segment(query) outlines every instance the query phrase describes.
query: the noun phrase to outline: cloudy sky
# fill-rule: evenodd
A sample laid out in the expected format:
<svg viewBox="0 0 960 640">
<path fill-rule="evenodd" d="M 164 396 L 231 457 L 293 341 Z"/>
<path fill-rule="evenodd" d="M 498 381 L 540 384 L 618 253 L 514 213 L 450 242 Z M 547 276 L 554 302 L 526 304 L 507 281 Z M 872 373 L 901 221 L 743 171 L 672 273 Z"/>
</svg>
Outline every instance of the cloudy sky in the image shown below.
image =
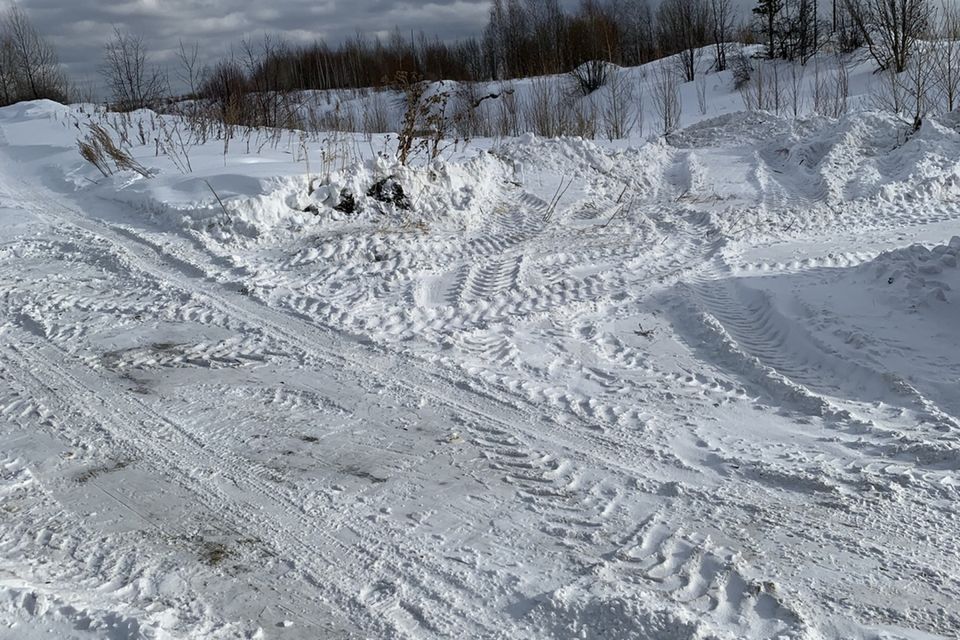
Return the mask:
<svg viewBox="0 0 960 640">
<path fill-rule="evenodd" d="M 62 61 L 73 79 L 97 80 L 97 68 L 104 44 L 109 38 L 114 26 L 142 36 L 157 61 L 173 65 L 179 40 L 189 44 L 198 41 L 205 61 L 212 61 L 224 55 L 244 37 L 259 38 L 265 33 L 281 34 L 293 41 L 311 41 L 320 37 L 334 43 L 359 31 L 367 34 L 386 33 L 398 25 L 404 32 L 421 30 L 448 39 L 479 34 L 486 22 L 489 0 L 433 0 L 429 2 L 398 0 L 18 0 L 43 35 L 57 47 Z"/>
</svg>

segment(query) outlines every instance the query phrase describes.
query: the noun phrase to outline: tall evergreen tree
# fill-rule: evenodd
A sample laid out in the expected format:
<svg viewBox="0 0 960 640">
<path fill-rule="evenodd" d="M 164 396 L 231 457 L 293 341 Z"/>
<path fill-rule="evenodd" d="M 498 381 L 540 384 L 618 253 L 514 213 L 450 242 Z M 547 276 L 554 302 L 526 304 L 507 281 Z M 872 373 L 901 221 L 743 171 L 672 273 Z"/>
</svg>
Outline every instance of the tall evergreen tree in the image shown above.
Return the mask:
<svg viewBox="0 0 960 640">
<path fill-rule="evenodd" d="M 768 50 L 767 52 L 768 58 L 773 59 L 776 55 L 776 45 L 775 41 L 776 27 L 776 19 L 784 7 L 783 0 L 759 0 L 757 6 L 753 9 L 753 13 L 759 16 L 764 21 Z"/>
</svg>

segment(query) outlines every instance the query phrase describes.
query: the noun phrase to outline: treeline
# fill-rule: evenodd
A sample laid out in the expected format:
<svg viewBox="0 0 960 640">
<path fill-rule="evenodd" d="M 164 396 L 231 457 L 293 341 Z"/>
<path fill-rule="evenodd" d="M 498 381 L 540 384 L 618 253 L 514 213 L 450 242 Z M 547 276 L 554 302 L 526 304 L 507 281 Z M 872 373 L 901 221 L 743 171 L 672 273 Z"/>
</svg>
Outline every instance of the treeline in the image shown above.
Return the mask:
<svg viewBox="0 0 960 640">
<path fill-rule="evenodd" d="M 427 80 L 496 81 L 569 72 L 587 63 L 600 60 L 624 66 L 635 66 L 678 53 L 682 78 L 690 82 L 698 72 L 727 69 L 727 43 L 764 43 L 767 57 L 806 62 L 827 44 L 843 52 L 888 41 L 897 54 L 897 69 L 904 68 L 897 41 L 917 37 L 930 7 L 929 0 L 758 0 L 748 15 L 738 13 L 731 0 L 662 0 L 653 8 L 650 0 L 582 0 L 574 10 L 565 10 L 560 0 L 491 0 L 488 22 L 481 36 L 448 43 L 425 34 L 407 34 L 398 30 L 385 38 L 356 36 L 336 46 L 320 41 L 302 47 L 267 38 L 261 43 L 243 43 L 235 55 L 219 64 L 209 75 L 222 94 L 223 80 L 229 77 L 241 91 L 277 91 L 375 88 L 390 83 L 402 72 Z M 712 48 L 712 56 L 704 63 L 702 49 Z"/>
<path fill-rule="evenodd" d="M 601 60 L 631 67 L 664 56 L 730 40 L 735 20 L 730 0 L 665 0 L 655 13 L 646 0 L 584 0 L 575 11 L 564 11 L 559 0 L 492 0 L 489 21 L 481 36 L 450 43 L 424 34 L 406 34 L 397 30 L 386 38 L 356 36 L 336 46 L 321 41 L 301 47 L 266 37 L 262 43 L 244 42 L 232 57 L 217 64 L 199 89 L 223 96 L 228 81 L 234 86 L 228 91 L 271 91 L 357 89 L 387 85 L 401 72 L 429 80 L 483 81 L 502 80 L 567 72 L 587 62 Z M 718 68 L 725 67 L 723 52 L 719 47 Z"/>
</svg>

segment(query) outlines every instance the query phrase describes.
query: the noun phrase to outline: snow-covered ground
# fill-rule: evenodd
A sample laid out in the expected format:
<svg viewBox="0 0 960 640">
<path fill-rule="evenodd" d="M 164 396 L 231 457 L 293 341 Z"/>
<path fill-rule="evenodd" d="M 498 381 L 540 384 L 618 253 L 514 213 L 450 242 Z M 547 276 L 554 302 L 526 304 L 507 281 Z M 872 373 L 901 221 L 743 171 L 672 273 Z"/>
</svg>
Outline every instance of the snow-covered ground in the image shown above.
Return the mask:
<svg viewBox="0 0 960 640">
<path fill-rule="evenodd" d="M 154 177 L 121 172 L 104 179 L 75 149 L 88 117 L 76 109 L 40 101 L 0 111 L 0 638 L 885 638 L 955 637 L 960 629 L 960 269 L 960 117 L 929 118 L 915 135 L 889 114 L 858 112 L 837 120 L 741 113 L 723 79 L 725 102 L 668 139 L 610 144 L 535 138 L 481 141 L 402 170 L 377 155 L 387 141 L 339 135 L 315 142 L 289 136 L 259 152 L 216 142 L 190 150 L 191 171 L 183 173 L 148 140 L 133 151 Z M 409 211 L 364 195 L 375 181 L 392 175 L 404 189 Z M 348 189 L 362 210 L 334 212 Z"/>
</svg>

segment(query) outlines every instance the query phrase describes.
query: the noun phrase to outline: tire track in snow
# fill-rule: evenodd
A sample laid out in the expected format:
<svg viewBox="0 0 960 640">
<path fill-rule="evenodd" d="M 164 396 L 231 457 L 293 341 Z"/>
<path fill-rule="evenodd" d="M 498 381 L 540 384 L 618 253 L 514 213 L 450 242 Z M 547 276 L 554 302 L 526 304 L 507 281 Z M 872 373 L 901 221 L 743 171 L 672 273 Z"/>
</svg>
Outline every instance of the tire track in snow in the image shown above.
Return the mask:
<svg viewBox="0 0 960 640">
<path fill-rule="evenodd" d="M 737 566 L 742 562 L 737 554 L 713 543 L 707 534 L 684 531 L 683 527 L 671 522 L 676 514 L 669 516 L 661 510 L 652 514 L 633 532 L 619 543 L 600 568 L 601 572 L 616 572 L 623 579 L 638 583 L 646 589 L 665 594 L 694 616 L 708 619 L 719 626 L 735 625 L 750 637 L 806 637 L 806 628 L 799 615 L 784 604 L 773 583 L 755 582 L 740 573 Z"/>
<path fill-rule="evenodd" d="M 25 461 L 18 459 L 0 460 L 0 507 L 5 513 L 18 515 L 16 519 L 0 521 L 0 557 L 4 560 L 0 573 L 0 607 L 28 624 L 45 625 L 65 620 L 70 628 L 103 629 L 118 626 L 134 629 L 150 627 L 159 619 L 165 619 L 164 628 L 171 632 L 202 638 L 245 633 L 209 611 L 206 601 L 187 585 L 191 571 L 181 557 L 148 557 L 143 552 L 143 540 L 132 534 L 104 535 L 91 529 L 80 515 L 65 509 L 36 478 Z M 38 416 L 30 416 L 30 420 L 18 419 L 16 423 L 35 427 Z M 45 410 L 44 423 L 57 427 L 55 419 Z M 162 589 L 162 583 L 172 584 L 179 583 L 175 592 Z M 85 592 L 98 594 L 89 605 Z M 5 380 L 11 379 L 0 361 Z"/>
<path fill-rule="evenodd" d="M 485 445 L 509 481 L 519 486 L 522 494 L 530 497 L 535 508 L 544 510 L 553 525 L 547 532 L 581 549 L 594 547 L 602 537 L 596 524 L 616 509 L 618 476 L 631 478 L 655 475 L 655 466 L 648 462 L 639 465 L 636 456 L 610 455 L 624 445 L 582 428 L 578 422 L 552 424 L 549 433 L 526 425 L 535 424 L 536 412 L 524 411 L 515 400 L 505 400 L 477 383 L 463 382 L 488 395 L 482 399 L 495 407 L 477 405 L 457 386 L 462 382 L 445 380 L 424 372 L 420 366 L 413 366 L 401 374 L 397 362 L 387 367 L 377 365 L 378 353 L 364 353 L 348 343 L 342 353 L 329 348 L 330 334 L 258 306 L 255 302 L 244 300 L 228 301 L 214 286 L 196 279 L 197 272 L 191 270 L 186 278 L 153 257 L 156 249 L 130 244 L 127 236 L 113 235 L 109 229 L 71 213 L 63 212 L 68 220 L 96 235 L 110 234 L 117 250 L 125 255 L 124 262 L 162 281 L 173 282 L 219 314 L 252 326 L 299 350 L 304 358 L 345 366 L 345 361 L 354 361 L 349 366 L 379 378 L 392 377 L 400 381 L 405 393 L 426 395 L 434 402 L 464 417 L 474 430 L 493 426 L 493 437 L 520 435 L 535 442 L 550 440 L 552 453 L 540 453 L 536 446 L 518 440 L 519 444 L 493 451 L 489 440 Z M 607 488 L 599 484 L 586 490 L 586 498 L 592 505 L 597 519 L 583 517 L 583 493 L 577 491 L 576 468 L 566 458 L 573 460 L 585 460 L 610 472 L 614 482 Z M 656 491 L 658 483 L 647 479 L 649 490 Z M 385 588 L 370 591 L 368 595 L 389 590 Z M 49 201 L 53 211 L 64 211 Z M 671 267 L 664 278 L 679 269 Z M 414 362 L 408 359 L 402 363 L 409 366 Z M 479 443 L 483 438 L 482 434 L 475 437 Z M 384 598 L 377 596 L 374 600 L 383 602 Z M 565 454 L 557 455 L 558 446 Z"/>
<path fill-rule="evenodd" d="M 265 321 L 263 317 L 257 314 L 250 315 L 250 312 L 242 312 L 236 307 L 214 297 L 215 306 L 225 305 L 226 309 L 222 311 L 218 310 L 217 313 L 225 313 L 229 316 L 259 327 L 268 333 L 274 333 L 279 339 L 293 343 L 302 348 L 304 352 L 309 353 L 312 351 L 316 357 L 318 344 L 323 344 L 322 341 L 313 342 L 303 338 L 303 333 L 296 334 L 296 337 L 280 325 L 273 324 L 273 321 Z M 459 413 L 471 415 L 483 422 L 491 422 L 495 423 L 499 422 L 502 418 L 494 418 L 488 411 L 479 409 L 474 406 L 465 405 L 460 402 L 463 398 L 459 398 L 457 402 L 451 404 L 450 398 L 457 398 L 456 392 L 449 396 L 445 396 L 441 404 L 450 406 Z M 146 273 L 150 274 L 159 279 L 164 280 L 164 275 L 171 276 L 164 268 L 150 267 L 149 262 L 145 263 L 140 260 L 134 259 L 132 255 L 127 254 L 125 260 L 128 260 L 134 268 L 141 268 Z M 176 284 L 187 290 L 193 291 L 191 295 L 195 297 L 201 295 L 195 287 L 185 286 L 184 281 L 179 282 L 175 275 L 173 278 L 166 278 L 166 280 L 171 280 Z M 596 451 L 602 447 L 591 446 L 585 447 L 581 445 L 572 446 L 569 444 L 564 444 L 564 446 L 576 451 L 591 450 Z M 626 469 L 621 461 L 614 464 L 612 460 L 607 459 L 604 464 L 610 467 Z M 474 606 L 468 610 L 465 607 L 463 615 L 467 620 L 473 611 L 478 611 L 479 607 Z M 333 355 L 338 359 L 345 357 L 340 354 L 333 354 L 326 351 L 322 352 L 324 359 L 328 359 Z M 424 384 L 424 386 L 411 389 L 414 393 L 418 392 L 422 393 L 433 385 Z M 450 602 L 442 604 L 438 604 L 437 607 L 441 612 L 449 609 Z M 318 552 L 313 549 L 305 549 L 303 552 L 304 557 L 309 557 L 314 553 Z M 516 430 L 516 426 L 524 423 L 525 419 L 522 418 L 516 422 L 511 424 L 511 428 Z M 268 528 L 264 530 L 270 532 L 276 536 L 280 536 L 280 533 L 275 529 Z M 431 388 L 429 394 L 436 399 L 438 391 L 435 388 Z M 254 532 L 260 527 L 265 525 L 259 522 L 254 528 Z M 384 369 L 376 370 L 379 375 L 384 375 Z M 346 595 L 340 593 L 339 601 L 345 599 Z M 363 527 L 358 525 L 356 529 L 362 531 Z M 311 566 L 309 562 L 304 561 L 305 566 Z M 408 380 L 410 376 L 408 371 L 405 375 Z M 604 449 L 610 450 L 609 444 L 604 447 Z M 444 386 L 449 385 L 449 382 L 444 381 Z M 237 520 L 244 521 L 244 518 L 238 517 Z M 269 313 L 265 309 L 260 313 Z M 96 223 L 89 223 L 96 228 Z M 630 475 L 635 475 L 631 468 Z M 262 486 L 257 491 L 265 490 Z M 555 433 L 551 437 L 556 440 Z M 315 335 L 316 330 L 311 328 Z M 214 464 L 212 459 L 210 465 Z M 84 222 L 81 219 L 77 222 Z M 193 443 L 195 446 L 200 443 Z M 375 548 L 375 541 L 372 547 Z M 118 243 L 121 247 L 123 243 Z M 191 443 L 187 442 L 184 446 Z M 257 522 L 255 519 L 251 522 Z M 268 476 L 265 480 L 269 480 Z M 351 354 L 348 357 L 355 355 Z"/>
<path fill-rule="evenodd" d="M 109 425 L 108 432 L 118 439 L 111 446 L 120 447 L 129 458 L 148 462 L 158 474 L 173 476 L 208 512 L 216 516 L 237 539 L 263 539 L 273 555 L 287 559 L 324 600 L 338 604 L 339 611 L 364 628 L 375 628 L 404 637 L 406 623 L 391 630 L 359 606 L 351 586 L 369 581 L 361 570 L 375 565 L 380 573 L 388 569 L 395 584 L 423 579 L 420 595 L 443 598 L 430 611 L 441 621 L 453 612 L 458 617 L 445 621 L 444 628 L 454 630 L 470 623 L 477 632 L 486 628 L 473 619 L 473 614 L 448 598 L 458 594 L 452 583 L 435 584 L 437 578 L 401 570 L 402 557 L 391 561 L 381 541 L 367 533 L 356 544 L 348 545 L 315 524 L 314 516 L 304 512 L 298 499 L 277 487 L 272 471 L 223 447 L 212 447 L 167 416 L 157 414 L 141 401 L 119 393 L 106 393 L 107 384 L 82 382 L 83 371 L 78 366 L 69 372 L 70 357 L 63 352 L 44 358 L 38 354 L 51 348 L 37 346 L 23 350 L 11 345 L 3 355 L 17 364 L 22 376 L 28 371 L 38 396 L 44 392 L 42 387 L 54 380 L 58 395 L 68 394 L 72 403 L 83 403 L 85 415 L 96 415 Z M 349 511 L 336 514 L 321 514 L 329 528 L 349 526 L 355 534 L 365 534 L 365 525 Z M 256 498 L 258 503 L 251 503 L 219 488 L 223 484 L 236 487 Z M 260 515 L 265 506 L 283 508 L 284 519 L 276 522 Z M 324 606 L 316 598 L 296 603 L 293 595 L 294 602 L 285 603 L 305 611 Z M 27 344 L 27 336 L 17 336 L 16 344 Z M 323 541 L 322 547 L 308 541 L 315 537 Z M 327 625 L 314 621 L 316 629 L 327 629 Z M 329 575 L 336 575 L 341 584 L 334 584 Z M 107 415 L 96 407 L 111 407 Z M 142 425 L 142 430 L 131 429 L 130 425 Z"/>
<path fill-rule="evenodd" d="M 915 456 L 922 464 L 946 468 L 957 468 L 953 462 L 960 447 L 958 420 L 941 410 L 906 381 L 842 359 L 828 352 L 798 325 L 786 318 L 773 307 L 769 295 L 749 287 L 746 280 L 736 279 L 719 250 L 701 272 L 680 286 L 685 302 L 673 303 L 675 324 L 696 338 L 697 344 L 712 350 L 709 358 L 761 387 L 774 399 L 792 409 L 830 419 L 854 436 L 870 434 L 872 439 L 851 441 L 850 446 L 870 450 L 882 456 Z M 929 432 L 914 437 L 880 426 L 883 416 L 871 419 L 870 403 L 891 404 L 915 415 L 920 424 L 928 424 L 936 434 L 931 442 Z"/>
<path fill-rule="evenodd" d="M 65 208 L 58 201 L 44 199 L 50 213 L 59 211 L 74 228 L 109 241 L 129 264 L 123 268 L 138 270 L 158 280 L 171 283 L 218 315 L 257 329 L 274 340 L 294 347 L 292 352 L 311 357 L 349 371 L 363 372 L 369 377 L 390 379 L 409 396 L 423 395 L 440 406 L 447 406 L 458 414 L 518 429 L 521 425 L 535 423 L 536 411 L 525 407 L 520 398 L 499 394 L 476 380 L 462 378 L 452 370 L 443 371 L 445 378 L 421 361 L 390 351 L 368 348 L 354 340 L 351 335 L 338 333 L 264 306 L 258 300 L 235 295 L 230 299 L 219 285 L 178 272 L 182 259 L 164 254 L 160 247 L 138 244 L 130 245 L 128 241 L 135 239 Z M 557 433 L 550 433 L 549 440 L 572 451 L 587 452 L 600 450 L 612 444 L 592 433 L 565 428 L 564 439 Z M 601 460 L 612 467 L 632 473 L 633 467 L 604 456 Z M 182 263 L 187 274 L 202 273 L 195 267 Z M 506 415 L 499 417 L 484 405 L 491 405 Z M 537 439 L 543 435 L 531 430 L 524 434 Z"/>
</svg>

